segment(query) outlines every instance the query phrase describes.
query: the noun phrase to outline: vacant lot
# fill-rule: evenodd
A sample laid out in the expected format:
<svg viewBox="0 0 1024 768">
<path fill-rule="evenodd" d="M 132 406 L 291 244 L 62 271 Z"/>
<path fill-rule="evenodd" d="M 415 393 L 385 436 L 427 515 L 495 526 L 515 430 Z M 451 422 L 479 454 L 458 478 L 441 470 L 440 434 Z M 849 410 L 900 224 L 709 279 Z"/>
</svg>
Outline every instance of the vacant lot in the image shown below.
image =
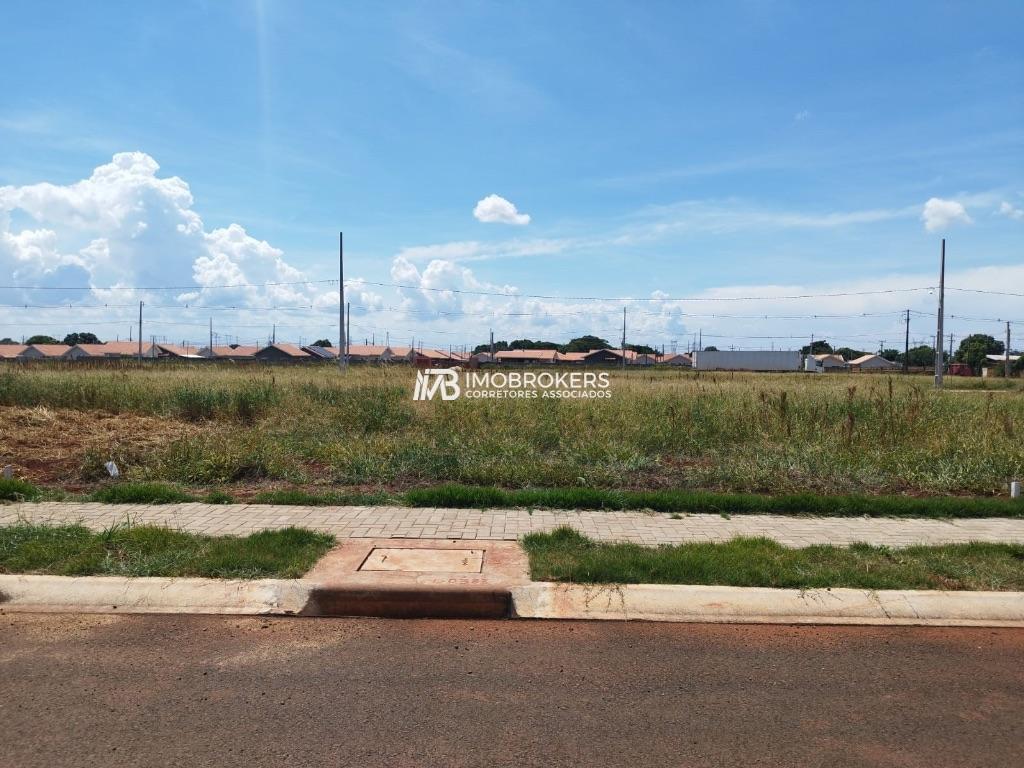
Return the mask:
<svg viewBox="0 0 1024 768">
<path fill-rule="evenodd" d="M 1024 476 L 1024 393 L 1017 387 L 992 391 L 977 388 L 982 382 L 954 382 L 972 388 L 935 393 L 928 378 L 866 375 L 770 375 L 638 370 L 612 374 L 613 398 L 599 401 L 505 400 L 411 401 L 414 373 L 408 368 L 355 368 L 344 376 L 331 366 L 284 368 L 179 367 L 153 364 L 143 368 L 93 369 L 64 366 L 0 368 L 0 462 L 14 464 L 20 474 L 44 485 L 75 489 L 93 487 L 105 477 L 103 462 L 114 459 L 128 479 L 171 481 L 204 488 L 225 487 L 240 496 L 287 485 L 398 489 L 452 482 L 510 487 L 561 486 L 643 489 L 690 488 L 768 492 L 796 491 L 945 494 L 1004 492 L 1008 479 Z"/>
</svg>

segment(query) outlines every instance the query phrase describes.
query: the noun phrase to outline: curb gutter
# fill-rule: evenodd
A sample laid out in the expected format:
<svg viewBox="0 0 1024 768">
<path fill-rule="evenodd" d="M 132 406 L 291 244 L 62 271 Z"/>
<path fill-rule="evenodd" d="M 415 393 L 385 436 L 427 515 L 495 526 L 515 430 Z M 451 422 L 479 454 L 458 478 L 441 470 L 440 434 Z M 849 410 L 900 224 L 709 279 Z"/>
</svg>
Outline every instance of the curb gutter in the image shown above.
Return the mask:
<svg viewBox="0 0 1024 768">
<path fill-rule="evenodd" d="M 665 622 L 903 625 L 1024 627 L 1024 592 L 953 592 L 906 590 L 813 589 L 807 590 L 677 585 L 583 585 L 539 583 L 489 590 L 421 589 L 408 593 L 393 589 L 360 589 L 297 579 L 232 580 L 143 577 L 73 577 L 30 575 L 0 575 L 0 612 L 152 613 L 262 615 L 494 618 L 661 621 Z"/>
</svg>

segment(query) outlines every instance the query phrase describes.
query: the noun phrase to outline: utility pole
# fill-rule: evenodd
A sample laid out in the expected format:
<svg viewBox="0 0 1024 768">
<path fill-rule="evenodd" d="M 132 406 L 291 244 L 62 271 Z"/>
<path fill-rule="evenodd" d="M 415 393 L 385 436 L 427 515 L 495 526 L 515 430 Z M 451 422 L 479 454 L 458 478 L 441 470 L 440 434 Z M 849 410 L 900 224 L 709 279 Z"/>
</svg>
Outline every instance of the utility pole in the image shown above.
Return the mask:
<svg viewBox="0 0 1024 768">
<path fill-rule="evenodd" d="M 490 329 L 490 362 L 493 363 L 494 361 L 495 350 L 494 349 L 494 338 L 493 329 Z"/>
<path fill-rule="evenodd" d="M 622 369 L 625 370 L 626 362 L 626 309 L 624 306 L 623 311 L 623 321 L 622 344 Z"/>
<path fill-rule="evenodd" d="M 339 231 L 339 336 L 340 334 L 338 362 L 339 371 L 344 372 L 347 370 L 348 359 L 347 350 L 347 340 L 345 322 L 345 306 L 343 256 L 343 233 Z"/>
<path fill-rule="evenodd" d="M 346 331 L 344 336 L 343 355 L 344 358 L 343 363 L 344 368 L 347 368 L 349 361 L 349 344 L 351 336 L 350 313 L 350 303 L 346 303 Z"/>
<path fill-rule="evenodd" d="M 953 354 L 954 333 L 950 333 L 949 338 L 949 351 L 947 357 L 948 360 L 952 360 Z"/>
<path fill-rule="evenodd" d="M 209 321 L 209 348 L 212 357 L 213 351 L 213 336 L 212 315 Z"/>
<path fill-rule="evenodd" d="M 905 347 L 903 365 L 903 372 L 904 374 L 908 373 L 909 367 L 909 337 L 910 315 L 910 309 L 906 309 L 905 332 Z"/>
<path fill-rule="evenodd" d="M 937 325 L 935 348 L 936 352 L 935 365 L 935 388 L 942 389 L 944 368 L 943 355 L 943 343 L 944 331 L 943 327 L 944 315 L 944 286 L 945 264 L 945 239 L 943 237 L 941 247 L 940 274 Z"/>
<path fill-rule="evenodd" d="M 142 333 L 143 315 L 143 302 L 139 301 L 139 323 L 138 346 L 138 359 L 141 364 L 142 358 L 142 341 L 143 337 Z"/>
<path fill-rule="evenodd" d="M 1004 375 L 1008 380 L 1010 377 L 1010 351 L 1011 337 L 1010 322 L 1007 320 L 1006 327 L 1005 356 L 1004 367 Z"/>
</svg>

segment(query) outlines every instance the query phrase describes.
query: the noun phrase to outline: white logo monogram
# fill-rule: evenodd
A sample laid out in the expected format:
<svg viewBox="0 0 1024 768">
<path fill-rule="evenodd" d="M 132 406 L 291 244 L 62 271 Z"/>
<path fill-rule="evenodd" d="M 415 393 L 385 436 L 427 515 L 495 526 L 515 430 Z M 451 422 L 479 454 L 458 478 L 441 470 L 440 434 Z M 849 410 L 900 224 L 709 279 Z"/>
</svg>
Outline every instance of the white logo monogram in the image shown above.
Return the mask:
<svg viewBox="0 0 1024 768">
<path fill-rule="evenodd" d="M 458 399 L 461 393 L 461 389 L 458 381 L 459 375 L 458 371 L 447 369 L 426 369 L 417 373 L 413 396 L 413 400 L 420 400 L 424 401 L 433 399 L 435 393 L 440 392 L 441 400 L 448 401 Z"/>
</svg>

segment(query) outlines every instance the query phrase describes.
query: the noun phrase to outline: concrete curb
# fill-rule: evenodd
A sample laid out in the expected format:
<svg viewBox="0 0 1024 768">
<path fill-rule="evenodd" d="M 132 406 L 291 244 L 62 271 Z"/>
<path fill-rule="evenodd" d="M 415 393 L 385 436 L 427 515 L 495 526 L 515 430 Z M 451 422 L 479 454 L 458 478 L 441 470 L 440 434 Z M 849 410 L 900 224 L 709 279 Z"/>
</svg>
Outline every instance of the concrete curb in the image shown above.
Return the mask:
<svg viewBox="0 0 1024 768">
<path fill-rule="evenodd" d="M 670 622 L 972 626 L 1024 627 L 1024 592 L 869 591 L 853 589 L 826 589 L 804 590 L 678 585 L 583 585 L 536 583 L 502 589 L 466 590 L 443 587 L 416 590 L 410 594 L 390 588 L 354 590 L 351 586 L 331 585 L 298 579 L 230 580 L 190 578 L 106 577 L 71 577 L 27 575 L 0 575 L 0 612 L 143 613 L 262 615 L 497 618 L 503 615 L 526 619 L 627 620 Z"/>
<path fill-rule="evenodd" d="M 0 612 L 156 613 L 219 614 L 299 614 L 306 608 L 313 584 L 290 579 L 228 580 L 196 578 L 125 577 L 70 577 L 39 575 L 1 575 L 0 580 Z"/>
<path fill-rule="evenodd" d="M 954 592 L 907 590 L 814 589 L 810 590 L 685 585 L 584 585 L 549 583 L 534 583 L 512 589 L 513 615 L 519 618 L 556 619 L 634 620 L 680 622 L 817 624 L 976 626 L 1024 627 L 1024 592 Z"/>
</svg>

